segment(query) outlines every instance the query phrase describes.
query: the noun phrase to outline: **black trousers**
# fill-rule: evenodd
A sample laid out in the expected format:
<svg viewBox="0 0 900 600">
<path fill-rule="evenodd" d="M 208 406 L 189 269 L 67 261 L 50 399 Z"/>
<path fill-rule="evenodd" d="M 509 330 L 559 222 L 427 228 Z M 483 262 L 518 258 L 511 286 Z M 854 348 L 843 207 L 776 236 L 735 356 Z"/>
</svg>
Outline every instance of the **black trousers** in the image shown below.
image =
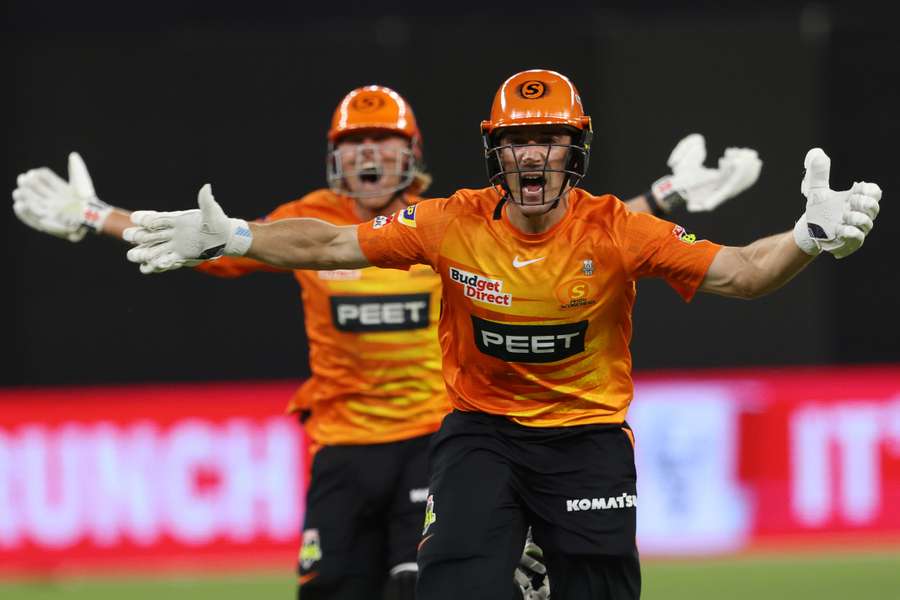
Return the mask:
<svg viewBox="0 0 900 600">
<path fill-rule="evenodd" d="M 522 551 L 527 526 L 532 525 L 534 541 L 544 549 L 553 600 L 639 599 L 640 571 L 636 540 L 636 481 L 632 435 L 626 423 L 546 428 L 522 427 L 500 416 L 453 411 L 433 438 L 430 459 L 431 473 L 425 530 L 419 544 L 417 600 L 492 600 L 509 597 L 509 582 Z"/>
<path fill-rule="evenodd" d="M 429 435 L 406 440 L 381 444 L 325 446 L 316 453 L 313 461 L 303 534 L 303 542 L 298 561 L 300 593 L 304 600 L 327 598 L 331 600 L 369 600 L 379 597 L 391 569 L 406 564 L 415 568 L 417 546 L 422 527 L 428 481 Z"/>
</svg>

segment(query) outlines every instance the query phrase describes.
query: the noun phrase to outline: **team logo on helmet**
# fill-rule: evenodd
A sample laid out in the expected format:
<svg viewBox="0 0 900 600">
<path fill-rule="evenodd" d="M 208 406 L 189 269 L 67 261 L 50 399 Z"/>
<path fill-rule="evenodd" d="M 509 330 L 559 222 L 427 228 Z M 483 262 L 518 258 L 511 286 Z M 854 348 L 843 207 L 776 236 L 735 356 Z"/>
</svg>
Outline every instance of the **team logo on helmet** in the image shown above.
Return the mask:
<svg viewBox="0 0 900 600">
<path fill-rule="evenodd" d="M 544 96 L 547 90 L 546 84 L 538 80 L 529 80 L 522 84 L 519 89 L 520 94 L 523 98 L 530 99 L 536 99 Z"/>
<path fill-rule="evenodd" d="M 384 106 L 385 100 L 380 95 L 372 93 L 360 93 L 355 97 L 351 103 L 351 106 L 354 110 L 365 113 L 369 112 L 373 112 Z"/>
</svg>

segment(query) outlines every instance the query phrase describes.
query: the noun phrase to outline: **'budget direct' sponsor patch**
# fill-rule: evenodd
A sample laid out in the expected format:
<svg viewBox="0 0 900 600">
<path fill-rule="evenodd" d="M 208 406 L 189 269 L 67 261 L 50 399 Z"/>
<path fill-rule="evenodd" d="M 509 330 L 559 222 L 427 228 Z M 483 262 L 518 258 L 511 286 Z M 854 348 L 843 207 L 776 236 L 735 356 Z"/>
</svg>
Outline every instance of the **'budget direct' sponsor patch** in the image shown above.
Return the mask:
<svg viewBox="0 0 900 600">
<path fill-rule="evenodd" d="M 499 306 L 510 306 L 512 302 L 512 295 L 502 291 L 503 281 L 489 278 L 450 266 L 449 274 L 452 281 L 463 286 L 464 295 L 472 301 Z"/>
</svg>

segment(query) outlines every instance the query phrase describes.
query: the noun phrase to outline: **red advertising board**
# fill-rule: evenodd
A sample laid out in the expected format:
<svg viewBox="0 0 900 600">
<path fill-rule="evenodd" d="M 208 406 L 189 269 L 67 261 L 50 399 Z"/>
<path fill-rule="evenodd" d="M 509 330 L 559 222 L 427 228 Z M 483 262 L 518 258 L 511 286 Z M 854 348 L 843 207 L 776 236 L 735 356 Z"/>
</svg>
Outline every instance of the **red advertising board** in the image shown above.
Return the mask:
<svg viewBox="0 0 900 600">
<path fill-rule="evenodd" d="M 301 429 L 283 410 L 298 382 L 278 382 L 0 390 L 0 571 L 38 572 L 176 567 L 227 568 L 260 566 L 293 569 L 304 510 L 304 445 Z M 838 542 L 842 548 L 900 543 L 900 366 L 877 367 L 715 371 L 639 374 L 629 420 L 637 435 L 639 545 L 644 555 L 711 554 L 788 545 L 817 547 Z"/>
<path fill-rule="evenodd" d="M 774 373 L 756 382 L 752 402 L 741 415 L 740 477 L 748 484 L 757 498 L 751 518 L 754 542 L 771 545 L 793 541 L 813 545 L 823 542 L 851 542 L 874 543 L 900 541 L 900 369 L 865 369 L 857 370 L 824 369 L 815 371 Z"/>
<path fill-rule="evenodd" d="M 836 545 L 900 545 L 900 366 L 875 367 L 720 371 L 637 376 L 636 391 L 629 417 L 638 438 L 639 539 L 649 553 L 713 552 L 761 548 Z M 696 522 L 695 536 L 689 527 Z"/>
<path fill-rule="evenodd" d="M 280 565 L 289 570 L 294 563 L 303 508 L 303 444 L 299 426 L 283 412 L 296 382 L 0 390 L 0 569 L 7 571 L 47 571 L 92 568 L 137 569 L 162 566 L 201 566 L 205 568 L 232 568 L 236 566 Z"/>
</svg>

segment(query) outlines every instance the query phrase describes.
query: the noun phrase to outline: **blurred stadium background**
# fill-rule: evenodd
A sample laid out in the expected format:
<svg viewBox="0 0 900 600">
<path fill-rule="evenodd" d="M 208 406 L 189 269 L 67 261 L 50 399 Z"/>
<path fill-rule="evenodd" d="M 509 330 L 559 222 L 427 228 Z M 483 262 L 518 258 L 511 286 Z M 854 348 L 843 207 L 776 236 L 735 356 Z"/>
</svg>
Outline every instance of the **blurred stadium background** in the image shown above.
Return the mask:
<svg viewBox="0 0 900 600">
<path fill-rule="evenodd" d="M 418 114 L 436 195 L 485 184 L 477 128 L 500 81 L 517 70 L 539 66 L 567 73 L 579 87 L 597 133 L 586 189 L 631 197 L 665 173 L 668 153 L 677 140 L 694 130 L 705 134 L 711 158 L 732 144 L 756 148 L 765 163 L 756 187 L 711 214 L 683 215 L 678 222 L 716 241 L 740 244 L 790 227 L 803 208 L 799 187 L 805 150 L 820 145 L 832 156 L 832 187 L 848 188 L 854 177 L 878 182 L 886 192 L 882 213 L 867 245 L 848 261 L 818 260 L 786 289 L 750 304 L 703 296 L 687 307 L 660 282 L 641 284 L 632 347 L 638 384 L 630 420 L 636 429 L 646 599 L 900 598 L 900 298 L 892 192 L 899 187 L 895 141 L 900 135 L 900 48 L 893 21 L 867 3 L 757 2 L 734 8 L 714 3 L 629 2 L 592 8 L 521 1 L 505 5 L 458 2 L 438 8 L 416 3 L 227 3 L 8 2 L 2 42 L 7 88 L 5 181 L 11 190 L 18 172 L 42 164 L 63 172 L 68 151 L 81 151 L 102 199 L 127 208 L 183 209 L 193 205 L 198 187 L 208 180 L 228 213 L 251 218 L 324 184 L 325 133 L 334 105 L 351 87 L 382 82 L 407 96 Z M 291 597 L 303 492 L 302 432 L 281 412 L 294 386 L 308 374 L 303 325 L 293 278 L 261 275 L 238 281 L 215 280 L 187 272 L 143 278 L 114 241 L 90 238 L 77 246 L 25 229 L 8 210 L 3 213 L 7 262 L 5 330 L 10 338 L 0 381 L 0 594 L 5 598 Z"/>
</svg>

